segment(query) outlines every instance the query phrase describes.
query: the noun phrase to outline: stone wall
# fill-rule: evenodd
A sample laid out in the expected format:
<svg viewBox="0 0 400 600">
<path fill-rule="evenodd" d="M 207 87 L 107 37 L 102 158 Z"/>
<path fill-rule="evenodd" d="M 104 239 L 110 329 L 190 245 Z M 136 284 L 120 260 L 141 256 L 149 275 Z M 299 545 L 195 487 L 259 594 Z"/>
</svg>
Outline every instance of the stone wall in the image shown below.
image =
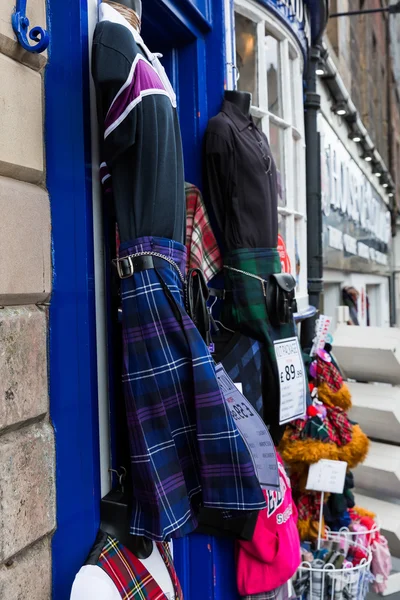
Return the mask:
<svg viewBox="0 0 400 600">
<path fill-rule="evenodd" d="M 17 43 L 11 27 L 11 16 L 16 0 L 0 0 L 0 316 L 0 598 L 6 600 L 49 600 L 51 596 L 51 535 L 55 527 L 54 434 L 49 418 L 48 376 L 47 361 L 48 313 L 47 306 L 51 290 L 51 232 L 49 198 L 45 188 L 43 77 L 47 59 L 47 54 L 36 55 L 25 52 Z M 46 27 L 45 0 L 28 0 L 28 16 L 32 24 Z"/>
</svg>

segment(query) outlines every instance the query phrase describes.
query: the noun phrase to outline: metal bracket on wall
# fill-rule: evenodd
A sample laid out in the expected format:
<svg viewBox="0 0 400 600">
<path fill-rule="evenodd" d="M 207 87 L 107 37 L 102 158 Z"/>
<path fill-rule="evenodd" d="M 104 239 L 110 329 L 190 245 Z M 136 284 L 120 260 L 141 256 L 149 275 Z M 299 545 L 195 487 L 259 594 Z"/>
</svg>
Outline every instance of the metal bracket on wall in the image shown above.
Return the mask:
<svg viewBox="0 0 400 600">
<path fill-rule="evenodd" d="M 36 43 L 31 45 L 28 40 L 28 36 L 29 20 L 26 15 L 26 6 L 27 0 L 16 0 L 16 7 L 11 19 L 13 29 L 18 39 L 19 44 L 27 51 L 33 53 L 40 53 L 46 50 L 49 44 L 49 36 L 47 31 L 38 26 L 32 27 L 29 33 L 29 38 Z"/>
</svg>

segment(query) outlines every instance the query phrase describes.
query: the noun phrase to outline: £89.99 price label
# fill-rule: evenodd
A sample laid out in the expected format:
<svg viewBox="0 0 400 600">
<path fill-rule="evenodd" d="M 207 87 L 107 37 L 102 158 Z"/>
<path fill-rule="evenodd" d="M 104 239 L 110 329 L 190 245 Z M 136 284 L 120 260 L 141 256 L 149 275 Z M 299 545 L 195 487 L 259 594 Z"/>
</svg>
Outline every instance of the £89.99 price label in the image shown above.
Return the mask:
<svg viewBox="0 0 400 600">
<path fill-rule="evenodd" d="M 300 347 L 297 337 L 277 341 L 274 345 L 278 368 L 280 392 L 280 424 L 282 425 L 296 419 L 304 416 L 306 411 L 306 389 L 305 370 Z"/>
</svg>

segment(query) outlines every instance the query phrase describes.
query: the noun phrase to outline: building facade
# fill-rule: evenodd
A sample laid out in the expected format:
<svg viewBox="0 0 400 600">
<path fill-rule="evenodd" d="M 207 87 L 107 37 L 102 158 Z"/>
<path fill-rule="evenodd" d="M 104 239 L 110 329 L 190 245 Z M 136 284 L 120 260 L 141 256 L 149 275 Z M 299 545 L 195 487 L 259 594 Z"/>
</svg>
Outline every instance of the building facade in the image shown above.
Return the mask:
<svg viewBox="0 0 400 600">
<path fill-rule="evenodd" d="M 399 238 L 398 233 L 399 179 L 399 56 L 398 43 L 400 27 L 398 15 L 381 12 L 356 16 L 331 18 L 326 32 L 319 71 L 319 88 L 322 100 L 319 128 L 321 136 L 322 205 L 324 228 L 324 275 L 323 312 L 333 316 L 335 355 L 348 378 L 353 404 L 351 416 L 370 437 L 371 443 L 366 461 L 355 470 L 356 503 L 375 513 L 378 517 L 383 534 L 387 537 L 393 560 L 393 570 L 384 596 L 397 598 L 400 592 L 399 569 L 400 546 L 399 541 L 398 470 L 400 421 L 398 411 L 400 372 L 397 356 L 399 340 Z M 362 9 L 380 9 L 396 3 L 374 0 L 355 2 L 338 0 L 331 3 L 331 13 Z M 348 312 L 337 308 L 347 304 Z M 346 327 L 346 321 L 359 327 Z"/>
<path fill-rule="evenodd" d="M 354 325 L 389 326 L 396 323 L 396 299 L 398 294 L 393 264 L 397 242 L 395 237 L 399 178 L 396 163 L 398 156 L 397 140 L 399 119 L 398 84 L 396 69 L 391 50 L 396 17 L 383 12 L 356 16 L 344 16 L 330 19 L 323 45 L 319 84 L 322 102 L 320 119 L 323 217 L 324 227 L 324 313 L 333 315 L 334 326 L 337 320 L 337 307 L 344 304 L 349 306 Z M 380 8 L 383 4 L 378 1 L 361 2 L 356 6 L 349 2 L 337 0 L 331 3 L 331 13 Z"/>
<path fill-rule="evenodd" d="M 1 268 L 0 273 L 0 384 L 2 391 L 0 430 L 0 524 L 0 597 L 17 597 L 21 589 L 29 589 L 31 600 L 67 599 L 73 578 L 85 559 L 99 527 L 99 500 L 112 486 L 109 469 L 117 467 L 116 447 L 110 326 L 109 257 L 103 234 L 107 229 L 98 181 L 98 149 L 95 105 L 90 73 L 91 38 L 97 21 L 98 0 L 59 2 L 39 0 L 27 0 L 30 24 L 48 29 L 51 44 L 45 53 L 29 53 L 18 44 L 10 24 L 15 4 L 7 0 L 0 8 L 0 70 L 6 83 L 0 91 L 3 107 L 0 116 L 0 195 L 3 217 L 0 223 Z M 202 137 L 209 119 L 219 111 L 224 89 L 250 90 L 253 94 L 252 115 L 268 136 L 280 175 L 280 235 L 287 248 L 293 274 L 297 276 L 299 309 L 307 308 L 306 198 L 303 81 L 309 50 L 324 25 L 326 3 L 318 0 L 262 0 L 173 1 L 145 0 L 142 35 L 150 48 L 162 52 L 164 64 L 177 93 L 187 180 L 201 187 Z M 232 542 L 194 534 L 174 544 L 175 561 L 186 599 L 236 600 Z"/>
</svg>

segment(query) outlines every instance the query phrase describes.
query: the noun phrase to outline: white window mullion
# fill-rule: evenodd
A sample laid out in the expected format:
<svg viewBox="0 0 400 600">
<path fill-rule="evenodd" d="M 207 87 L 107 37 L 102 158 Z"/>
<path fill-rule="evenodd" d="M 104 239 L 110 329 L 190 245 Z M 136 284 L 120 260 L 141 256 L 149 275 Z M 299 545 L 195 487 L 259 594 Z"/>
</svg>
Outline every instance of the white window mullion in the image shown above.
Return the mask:
<svg viewBox="0 0 400 600">
<path fill-rule="evenodd" d="M 269 140 L 269 125 L 270 121 L 268 113 L 266 116 L 262 118 L 261 125 L 262 130 L 263 132 Z"/>
<path fill-rule="evenodd" d="M 291 127 L 290 122 L 288 122 L 272 113 L 269 113 L 270 119 L 271 121 L 279 127 L 283 129 L 285 129 L 289 127 Z"/>
<path fill-rule="evenodd" d="M 286 39 L 280 42 L 280 56 L 281 78 L 281 82 L 282 102 L 283 110 L 282 115 L 284 121 L 291 123 L 292 119 L 291 106 L 291 93 L 290 88 L 291 82 L 289 60 L 289 49 L 288 40 Z"/>
<path fill-rule="evenodd" d="M 257 37 L 258 59 L 257 63 L 258 67 L 259 95 L 259 108 L 267 113 L 268 109 L 268 92 L 267 87 L 266 68 L 265 45 L 265 21 L 258 22 L 257 31 Z"/>
</svg>

